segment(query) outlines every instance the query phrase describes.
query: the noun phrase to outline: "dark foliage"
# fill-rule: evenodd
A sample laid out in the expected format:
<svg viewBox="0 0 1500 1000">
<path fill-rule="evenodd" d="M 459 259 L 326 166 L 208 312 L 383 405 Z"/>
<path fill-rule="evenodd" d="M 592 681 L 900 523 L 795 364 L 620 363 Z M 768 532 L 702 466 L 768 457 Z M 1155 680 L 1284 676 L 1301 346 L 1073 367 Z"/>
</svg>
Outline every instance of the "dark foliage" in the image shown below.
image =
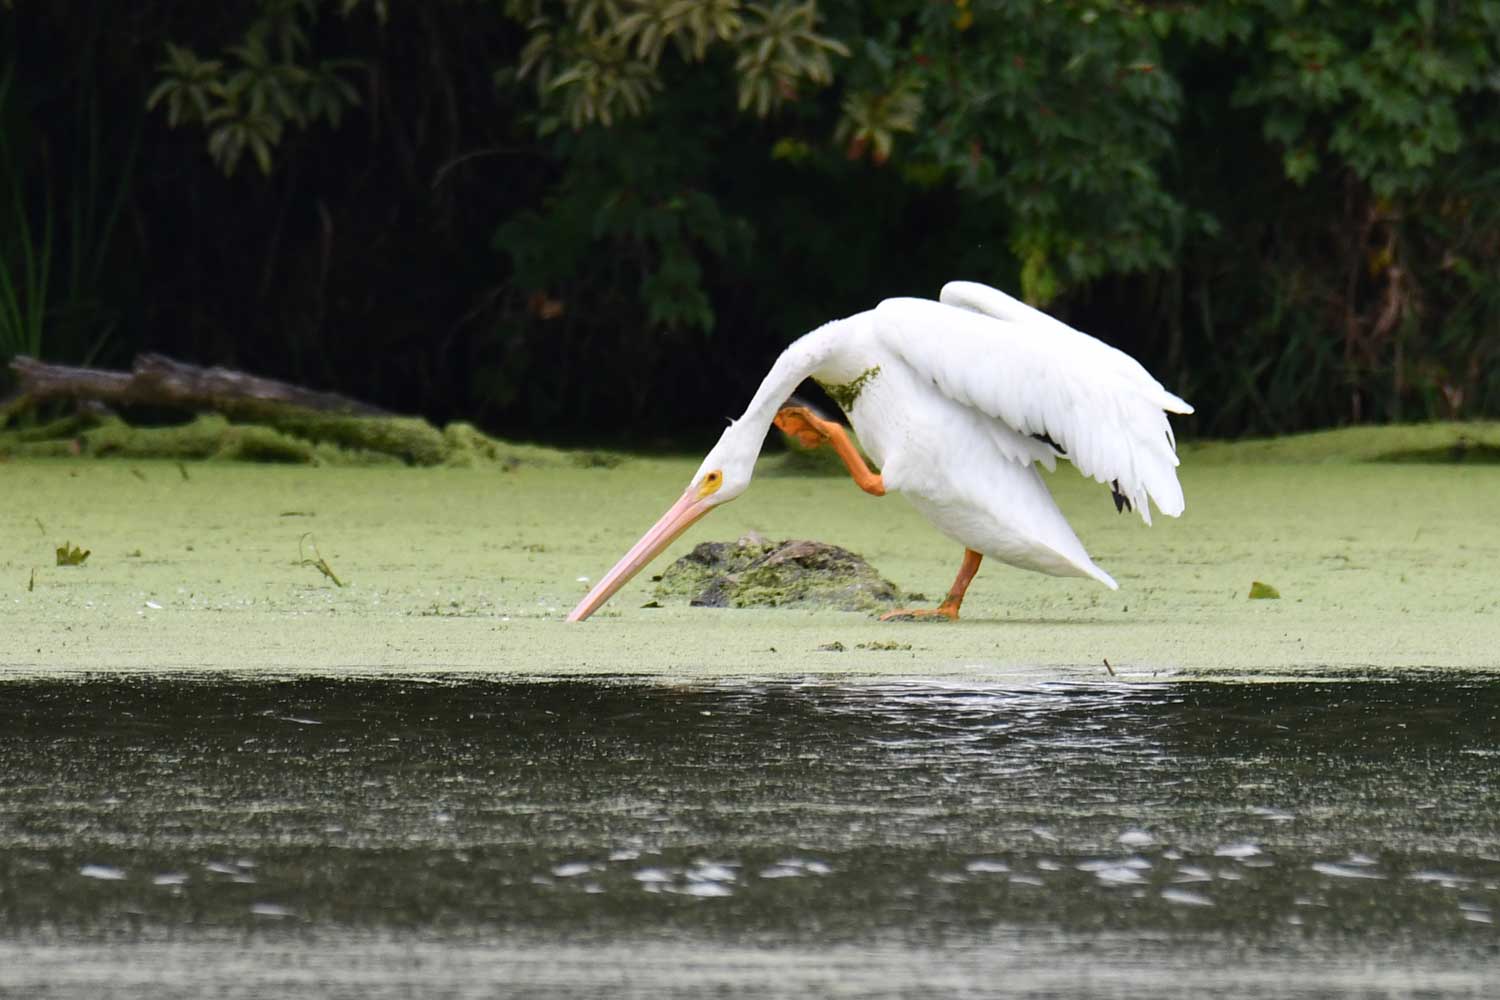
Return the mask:
<svg viewBox="0 0 1500 1000">
<path fill-rule="evenodd" d="M 0 351 L 108 364 L 147 349 L 309 384 L 441 420 L 464 416 L 503 433 L 552 439 L 679 440 L 712 436 L 742 405 L 777 351 L 802 331 L 895 294 L 933 295 L 945 279 L 964 277 L 1008 287 L 1136 355 L 1199 408 L 1196 430 L 1217 435 L 1281 431 L 1359 421 L 1500 414 L 1500 1 L 1377 3 L 1277 0 L 1168 4 L 1065 0 L 832 0 L 806 5 L 660 0 L 251 0 L 210 6 L 185 0 L 14 0 L 0 10 Z"/>
</svg>

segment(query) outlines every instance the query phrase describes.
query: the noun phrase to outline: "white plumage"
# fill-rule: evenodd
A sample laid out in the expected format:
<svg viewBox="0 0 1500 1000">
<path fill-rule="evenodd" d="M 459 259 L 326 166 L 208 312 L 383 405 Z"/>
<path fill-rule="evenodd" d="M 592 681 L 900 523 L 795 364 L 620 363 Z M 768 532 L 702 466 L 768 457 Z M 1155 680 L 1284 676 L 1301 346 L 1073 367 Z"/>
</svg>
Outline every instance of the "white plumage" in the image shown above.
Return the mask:
<svg viewBox="0 0 1500 1000">
<path fill-rule="evenodd" d="M 1192 407 L 1165 389 L 1135 359 L 987 285 L 955 281 L 945 286 L 938 301 L 890 298 L 869 311 L 827 324 L 797 340 L 777 359 L 743 416 L 730 426 L 696 472 L 686 493 L 574 610 L 570 620 L 585 618 L 699 516 L 745 491 L 767 429 L 793 390 L 808 376 L 820 381 L 842 403 L 865 451 L 880 469 L 867 491 L 902 493 L 938 529 L 971 551 L 948 602 L 953 618 L 981 554 L 1047 574 L 1091 577 L 1114 589 L 1115 581 L 1092 561 L 1048 492 L 1036 466 L 1052 469 L 1062 456 L 1150 521 L 1150 503 L 1172 517 L 1182 513 L 1185 501 L 1176 476 L 1175 440 L 1165 412 L 1192 413 Z M 846 445 L 845 457 L 858 482 L 863 464 Z M 836 447 L 842 432 L 819 421 Z"/>
<path fill-rule="evenodd" d="M 875 310 L 882 343 L 920 374 L 930 377 L 940 393 L 975 412 L 972 419 L 993 421 L 1023 435 L 1043 434 L 1055 441 L 1078 470 L 1103 484 L 1118 482 L 1120 490 L 1149 525 L 1148 494 L 1165 514 L 1179 516 L 1185 503 L 1176 476 L 1175 440 L 1163 410 L 1186 414 L 1193 408 L 1166 390 L 1131 357 L 987 286 L 954 282 L 943 288 L 942 305 L 961 307 L 987 319 L 979 320 L 938 308 L 925 300 L 888 300 Z M 1055 467 L 1052 449 L 1045 447 L 1040 459 L 1049 470 Z"/>
</svg>

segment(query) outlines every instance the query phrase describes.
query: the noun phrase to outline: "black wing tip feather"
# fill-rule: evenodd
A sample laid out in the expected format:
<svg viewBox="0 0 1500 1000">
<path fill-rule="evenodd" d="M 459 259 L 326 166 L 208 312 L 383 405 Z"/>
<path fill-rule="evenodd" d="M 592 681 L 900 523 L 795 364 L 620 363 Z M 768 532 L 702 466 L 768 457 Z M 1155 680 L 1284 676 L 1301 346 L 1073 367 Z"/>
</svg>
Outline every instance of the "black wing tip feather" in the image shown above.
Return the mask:
<svg viewBox="0 0 1500 1000">
<path fill-rule="evenodd" d="M 1112 496 L 1117 512 L 1122 513 L 1126 511 L 1133 511 L 1133 506 L 1129 498 L 1121 492 L 1118 479 L 1114 479 L 1111 484 L 1112 492 Z"/>
<path fill-rule="evenodd" d="M 1051 447 L 1058 456 L 1062 457 L 1066 457 L 1066 450 L 1060 445 L 1046 432 L 1040 433 L 1031 433 L 1031 437 Z"/>
</svg>

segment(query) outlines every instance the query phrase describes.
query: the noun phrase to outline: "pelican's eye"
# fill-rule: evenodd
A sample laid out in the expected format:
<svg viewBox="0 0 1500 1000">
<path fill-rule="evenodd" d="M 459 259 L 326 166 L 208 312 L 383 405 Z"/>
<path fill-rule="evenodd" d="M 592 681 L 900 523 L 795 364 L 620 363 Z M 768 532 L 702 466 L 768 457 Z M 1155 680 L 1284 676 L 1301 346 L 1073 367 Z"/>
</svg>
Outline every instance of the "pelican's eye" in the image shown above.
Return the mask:
<svg viewBox="0 0 1500 1000">
<path fill-rule="evenodd" d="M 714 470 L 704 476 L 697 491 L 700 498 L 706 497 L 718 491 L 723 482 L 722 470 Z"/>
</svg>

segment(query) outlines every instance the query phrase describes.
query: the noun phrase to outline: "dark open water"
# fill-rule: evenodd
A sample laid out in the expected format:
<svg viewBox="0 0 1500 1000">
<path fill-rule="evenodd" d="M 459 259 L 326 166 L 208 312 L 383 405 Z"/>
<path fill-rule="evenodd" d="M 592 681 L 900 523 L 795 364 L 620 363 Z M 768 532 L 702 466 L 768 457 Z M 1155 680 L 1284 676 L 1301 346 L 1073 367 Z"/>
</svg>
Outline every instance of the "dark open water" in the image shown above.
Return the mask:
<svg viewBox="0 0 1500 1000">
<path fill-rule="evenodd" d="M 1273 996 L 1277 997 L 1500 996 L 1500 682 L 1436 673 L 1338 682 L 1001 685 L 752 680 L 687 685 L 619 680 L 488 681 L 111 679 L 0 684 L 0 997 L 362 997 Z"/>
</svg>

